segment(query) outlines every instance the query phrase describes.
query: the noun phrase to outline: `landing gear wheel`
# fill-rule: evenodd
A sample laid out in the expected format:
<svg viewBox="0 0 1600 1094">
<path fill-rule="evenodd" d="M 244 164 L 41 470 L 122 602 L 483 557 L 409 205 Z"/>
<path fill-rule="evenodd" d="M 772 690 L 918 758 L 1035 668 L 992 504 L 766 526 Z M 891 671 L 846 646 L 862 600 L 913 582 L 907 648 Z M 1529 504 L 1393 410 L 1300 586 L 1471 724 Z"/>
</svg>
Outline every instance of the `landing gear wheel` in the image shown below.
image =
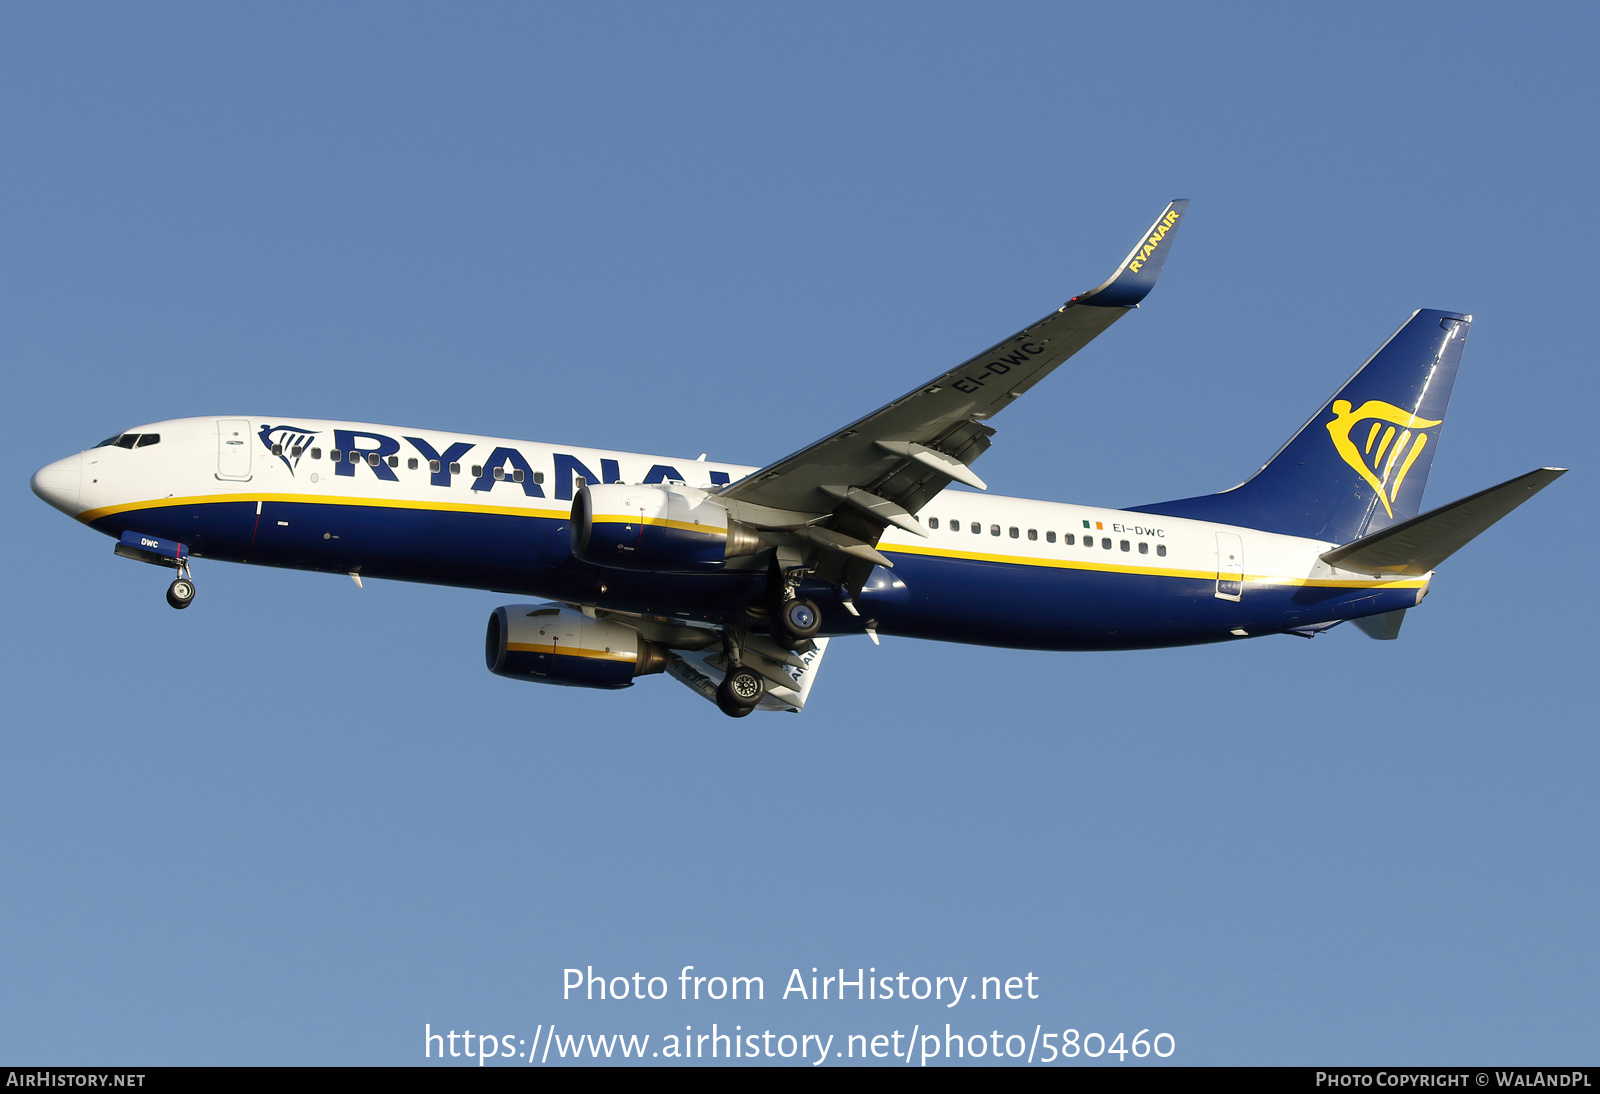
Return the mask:
<svg viewBox="0 0 1600 1094">
<path fill-rule="evenodd" d="M 720 710 L 729 717 L 740 718 L 747 716 L 754 710 L 754 706 L 742 706 L 731 703 L 724 695 L 720 687 L 717 692 L 716 701 Z"/>
<path fill-rule="evenodd" d="M 765 690 L 765 682 L 762 676 L 747 667 L 736 665 L 729 670 L 717 693 L 718 707 L 732 716 L 740 717 L 747 713 L 761 701 Z M 735 714 L 735 707 L 741 712 Z"/>
<path fill-rule="evenodd" d="M 166 592 L 166 598 L 169 605 L 175 609 L 183 609 L 188 607 L 193 601 L 195 594 L 195 587 L 192 581 L 185 577 L 179 577 L 170 584 Z"/>
<path fill-rule="evenodd" d="M 810 639 L 819 632 L 822 621 L 820 611 L 814 602 L 805 598 L 793 598 L 783 602 L 778 613 L 778 623 L 783 632 L 790 638 L 796 640 Z"/>
</svg>

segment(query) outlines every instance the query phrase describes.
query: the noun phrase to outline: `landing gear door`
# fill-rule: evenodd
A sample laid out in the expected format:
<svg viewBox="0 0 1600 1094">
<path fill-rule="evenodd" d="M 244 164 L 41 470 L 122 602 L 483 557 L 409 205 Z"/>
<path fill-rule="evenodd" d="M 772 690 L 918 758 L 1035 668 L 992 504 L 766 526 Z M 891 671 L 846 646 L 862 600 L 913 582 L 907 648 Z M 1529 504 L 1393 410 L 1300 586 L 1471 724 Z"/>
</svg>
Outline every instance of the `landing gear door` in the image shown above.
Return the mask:
<svg viewBox="0 0 1600 1094">
<path fill-rule="evenodd" d="M 240 419 L 217 419 L 218 463 L 216 478 L 221 480 L 246 481 L 251 478 L 251 437 L 249 421 Z"/>
<path fill-rule="evenodd" d="M 1236 602 L 1241 601 L 1244 570 L 1242 540 L 1238 534 L 1218 532 L 1216 536 L 1217 546 L 1217 576 L 1215 597 Z"/>
</svg>

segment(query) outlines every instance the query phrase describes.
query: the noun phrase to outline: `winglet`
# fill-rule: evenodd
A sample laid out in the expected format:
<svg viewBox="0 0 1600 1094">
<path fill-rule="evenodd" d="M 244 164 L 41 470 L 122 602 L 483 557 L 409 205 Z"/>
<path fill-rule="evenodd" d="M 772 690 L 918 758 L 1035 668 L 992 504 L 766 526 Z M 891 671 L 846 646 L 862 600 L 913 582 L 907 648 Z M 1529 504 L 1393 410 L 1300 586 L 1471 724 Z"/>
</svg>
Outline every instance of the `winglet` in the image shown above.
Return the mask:
<svg viewBox="0 0 1600 1094">
<path fill-rule="evenodd" d="M 1067 304 L 1112 307 L 1134 307 L 1153 289 L 1162 268 L 1180 220 L 1185 214 L 1190 199 L 1176 199 L 1169 204 L 1110 278 L 1099 286 L 1070 300 Z"/>
</svg>

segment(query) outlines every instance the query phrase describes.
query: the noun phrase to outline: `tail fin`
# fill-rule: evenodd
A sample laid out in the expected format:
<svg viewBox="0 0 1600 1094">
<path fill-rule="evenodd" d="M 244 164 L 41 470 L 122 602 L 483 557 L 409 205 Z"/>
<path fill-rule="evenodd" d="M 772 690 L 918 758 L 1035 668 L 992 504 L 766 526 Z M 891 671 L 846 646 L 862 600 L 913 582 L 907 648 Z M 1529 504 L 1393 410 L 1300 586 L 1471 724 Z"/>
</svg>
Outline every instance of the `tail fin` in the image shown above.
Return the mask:
<svg viewBox="0 0 1600 1094">
<path fill-rule="evenodd" d="M 1212 521 L 1343 543 L 1417 515 L 1471 320 L 1469 315 L 1425 309 L 1417 311 L 1277 454 L 1248 481 L 1222 493 L 1135 507 L 1133 511 Z"/>
</svg>

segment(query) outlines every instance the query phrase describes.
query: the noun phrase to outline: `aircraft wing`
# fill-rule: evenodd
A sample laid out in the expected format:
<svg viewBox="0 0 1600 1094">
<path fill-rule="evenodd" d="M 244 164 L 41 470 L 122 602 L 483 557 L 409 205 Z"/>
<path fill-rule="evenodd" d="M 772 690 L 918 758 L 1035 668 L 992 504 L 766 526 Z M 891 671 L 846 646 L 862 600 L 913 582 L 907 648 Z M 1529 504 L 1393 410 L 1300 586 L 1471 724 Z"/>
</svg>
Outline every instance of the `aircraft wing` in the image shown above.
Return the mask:
<svg viewBox="0 0 1600 1094">
<path fill-rule="evenodd" d="M 804 707 L 830 639 L 817 637 L 804 655 L 798 655 L 779 647 L 770 640 L 752 635 L 741 655 L 743 664 L 756 669 L 766 680 L 766 691 L 756 709 L 799 713 Z M 724 655 L 714 648 L 694 651 L 678 651 L 666 670 L 669 675 L 710 701 L 715 702 L 716 692 L 729 667 Z"/>
<path fill-rule="evenodd" d="M 724 488 L 717 496 L 735 518 L 760 528 L 786 529 L 803 544 L 818 575 L 858 588 L 873 565 L 888 562 L 873 549 L 885 528 L 891 525 L 925 536 L 914 514 L 952 481 L 986 488 L 969 467 L 989 446 L 994 430 L 984 423 L 1086 345 L 1145 297 L 1154 285 L 1189 201 L 1181 198 L 1169 204 L 1109 279 L 1004 341 L 829 436 Z"/>
</svg>

